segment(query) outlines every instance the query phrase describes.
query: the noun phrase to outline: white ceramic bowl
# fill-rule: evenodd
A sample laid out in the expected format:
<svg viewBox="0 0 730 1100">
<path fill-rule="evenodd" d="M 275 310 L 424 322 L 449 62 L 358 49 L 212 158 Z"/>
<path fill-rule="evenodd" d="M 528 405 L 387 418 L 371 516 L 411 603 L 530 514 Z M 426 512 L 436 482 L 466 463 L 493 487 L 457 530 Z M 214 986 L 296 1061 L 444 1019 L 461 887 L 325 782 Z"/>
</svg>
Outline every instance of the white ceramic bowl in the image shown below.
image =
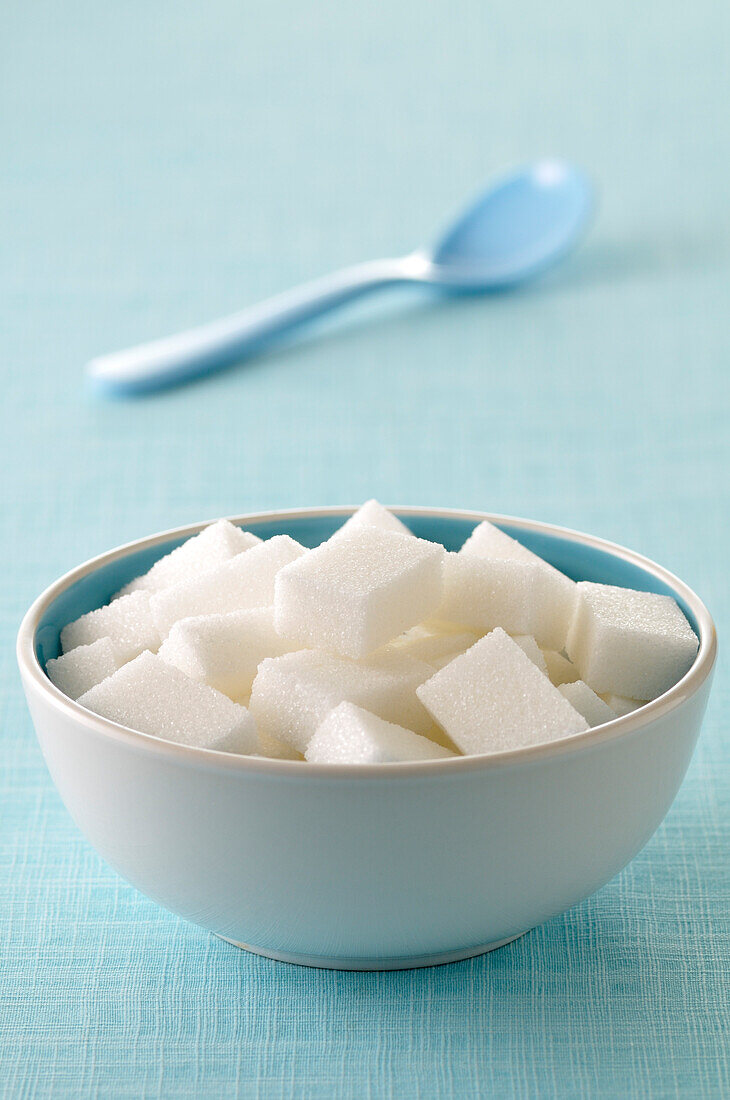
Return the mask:
<svg viewBox="0 0 730 1100">
<path fill-rule="evenodd" d="M 62 695 L 44 674 L 45 661 L 58 653 L 58 632 L 65 623 L 107 600 L 120 586 L 204 525 L 166 532 L 107 553 L 75 569 L 45 591 L 26 614 L 18 637 L 18 659 L 28 703 L 48 767 L 68 810 L 95 848 L 128 882 L 170 910 L 224 938 L 272 958 L 319 966 L 353 969 L 385 969 L 426 965 L 469 957 L 502 944 L 585 898 L 613 877 L 647 843 L 669 809 L 689 764 L 707 701 L 716 650 L 715 626 L 702 603 L 681 581 L 647 559 L 610 543 L 548 525 L 471 512 L 400 508 L 395 511 L 419 534 L 456 549 L 479 520 L 491 519 L 573 577 L 668 593 L 676 597 L 701 639 L 696 661 L 686 676 L 666 694 L 636 712 L 591 731 L 542 746 L 488 756 L 395 765 L 334 766 L 256 759 L 180 746 L 134 732 L 95 715 Z M 311 546 L 329 536 L 352 510 L 341 508 L 239 516 L 233 521 L 265 537 L 283 531 Z"/>
</svg>

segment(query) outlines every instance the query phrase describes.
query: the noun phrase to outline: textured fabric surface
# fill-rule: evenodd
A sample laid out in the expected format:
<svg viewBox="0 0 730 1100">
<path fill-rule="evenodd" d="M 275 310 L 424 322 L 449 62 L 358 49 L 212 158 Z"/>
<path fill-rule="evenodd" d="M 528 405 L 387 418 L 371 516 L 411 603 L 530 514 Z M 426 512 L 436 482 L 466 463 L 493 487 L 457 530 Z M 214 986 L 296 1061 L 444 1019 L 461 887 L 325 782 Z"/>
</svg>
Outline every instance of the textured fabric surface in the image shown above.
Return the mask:
<svg viewBox="0 0 730 1100">
<path fill-rule="evenodd" d="M 615 539 L 660 560 L 698 589 L 723 629 L 730 613 L 727 573 L 729 433 L 728 6 L 722 1 L 586 4 L 581 0 L 305 5 L 286 0 L 246 6 L 228 0 L 109 4 L 7 1 L 0 40 L 2 134 L 0 289 L 2 504 L 0 827 L 0 1094 L 9 1097 L 603 1097 L 728 1096 L 729 828 L 728 678 L 722 656 L 701 742 L 677 801 L 659 832 L 626 870 L 590 900 L 491 956 L 437 969 L 390 974 L 337 974 L 281 965 L 240 952 L 157 908 L 115 876 L 80 837 L 51 785 L 21 695 L 12 647 L 19 619 L 31 599 L 60 573 L 107 547 L 169 526 L 244 510 L 364 500 L 481 508 L 558 522 Z M 541 283 L 512 296 L 432 302 L 411 294 L 369 304 L 315 338 L 183 390 L 137 402 L 102 404 L 83 392 L 79 367 L 90 355 L 216 316 L 341 264 L 409 249 L 496 169 L 546 152 L 582 161 L 600 182 L 603 203 L 590 239 L 577 257 Z"/>
</svg>

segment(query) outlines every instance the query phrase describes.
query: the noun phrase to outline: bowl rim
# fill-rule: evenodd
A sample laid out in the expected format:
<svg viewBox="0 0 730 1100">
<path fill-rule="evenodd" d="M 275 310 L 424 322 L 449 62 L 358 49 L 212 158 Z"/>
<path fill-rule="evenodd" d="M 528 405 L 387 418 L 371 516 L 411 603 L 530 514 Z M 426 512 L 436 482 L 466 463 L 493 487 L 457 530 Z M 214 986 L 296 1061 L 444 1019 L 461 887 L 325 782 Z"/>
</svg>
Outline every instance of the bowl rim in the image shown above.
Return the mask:
<svg viewBox="0 0 730 1100">
<path fill-rule="evenodd" d="M 699 629 L 700 641 L 697 656 L 687 673 L 667 692 L 637 710 L 579 734 L 575 734 L 546 743 L 482 755 L 456 756 L 452 758 L 383 764 L 312 764 L 305 761 L 260 758 L 184 745 L 136 731 L 91 712 L 63 694 L 49 679 L 36 656 L 35 638 L 39 623 L 50 604 L 66 589 L 98 568 L 139 550 L 151 548 L 170 539 L 191 537 L 216 520 L 184 525 L 133 540 L 94 557 L 62 575 L 35 599 L 21 622 L 17 640 L 17 658 L 22 677 L 56 709 L 97 735 L 182 763 L 220 770 L 232 770 L 275 777 L 373 779 L 447 775 L 519 765 L 579 752 L 634 733 L 678 708 L 699 690 L 712 672 L 717 652 L 717 633 L 712 617 L 699 596 L 677 576 L 645 556 L 613 542 L 557 525 L 502 514 L 460 509 L 389 505 L 390 510 L 400 515 L 465 520 L 476 523 L 486 520 L 548 535 L 554 535 L 606 552 L 640 567 L 674 589 L 692 611 Z M 349 516 L 360 507 L 339 505 L 253 512 L 227 517 L 232 523 L 245 527 L 247 523 L 286 521 L 290 519 Z"/>
</svg>

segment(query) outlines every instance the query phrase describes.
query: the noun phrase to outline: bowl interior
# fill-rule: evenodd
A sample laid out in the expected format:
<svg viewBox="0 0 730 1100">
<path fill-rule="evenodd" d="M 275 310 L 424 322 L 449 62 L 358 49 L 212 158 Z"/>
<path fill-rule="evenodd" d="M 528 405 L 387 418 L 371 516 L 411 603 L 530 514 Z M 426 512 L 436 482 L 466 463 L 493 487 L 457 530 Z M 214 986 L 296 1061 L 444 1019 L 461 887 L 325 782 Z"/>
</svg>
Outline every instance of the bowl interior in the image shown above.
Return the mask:
<svg viewBox="0 0 730 1100">
<path fill-rule="evenodd" d="M 695 616 L 677 591 L 647 568 L 600 547 L 585 544 L 559 532 L 539 531 L 515 522 L 502 522 L 498 525 L 510 535 L 575 580 L 585 580 L 622 586 L 671 596 L 676 599 L 698 636 L 699 630 Z M 60 632 L 63 626 L 89 611 L 101 606 L 126 583 L 148 570 L 158 559 L 185 541 L 185 535 L 129 552 L 96 568 L 63 589 L 46 609 L 39 623 L 35 639 L 35 651 L 41 667 L 60 654 Z M 246 522 L 245 526 L 264 539 L 276 534 L 287 534 L 305 546 L 312 547 L 330 537 L 347 517 L 340 514 L 308 514 L 277 518 L 266 517 Z M 476 525 L 475 519 L 456 515 L 402 514 L 401 518 L 417 536 L 441 543 L 449 550 L 458 550 Z"/>
</svg>

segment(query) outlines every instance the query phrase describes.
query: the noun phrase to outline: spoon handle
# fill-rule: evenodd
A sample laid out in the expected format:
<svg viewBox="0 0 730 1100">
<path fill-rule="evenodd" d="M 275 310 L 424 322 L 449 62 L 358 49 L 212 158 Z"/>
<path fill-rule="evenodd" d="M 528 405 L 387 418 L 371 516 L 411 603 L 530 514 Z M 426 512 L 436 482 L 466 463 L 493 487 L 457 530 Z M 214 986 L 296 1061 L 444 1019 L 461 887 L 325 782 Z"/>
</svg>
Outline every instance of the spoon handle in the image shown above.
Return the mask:
<svg viewBox="0 0 730 1100">
<path fill-rule="evenodd" d="M 110 394 L 133 394 L 165 387 L 223 368 L 264 347 L 269 341 L 366 293 L 390 285 L 411 281 L 418 277 L 410 257 L 404 259 L 372 261 L 353 266 L 312 281 L 237 313 L 182 333 L 93 359 L 87 366 L 87 373 L 96 388 Z"/>
</svg>

